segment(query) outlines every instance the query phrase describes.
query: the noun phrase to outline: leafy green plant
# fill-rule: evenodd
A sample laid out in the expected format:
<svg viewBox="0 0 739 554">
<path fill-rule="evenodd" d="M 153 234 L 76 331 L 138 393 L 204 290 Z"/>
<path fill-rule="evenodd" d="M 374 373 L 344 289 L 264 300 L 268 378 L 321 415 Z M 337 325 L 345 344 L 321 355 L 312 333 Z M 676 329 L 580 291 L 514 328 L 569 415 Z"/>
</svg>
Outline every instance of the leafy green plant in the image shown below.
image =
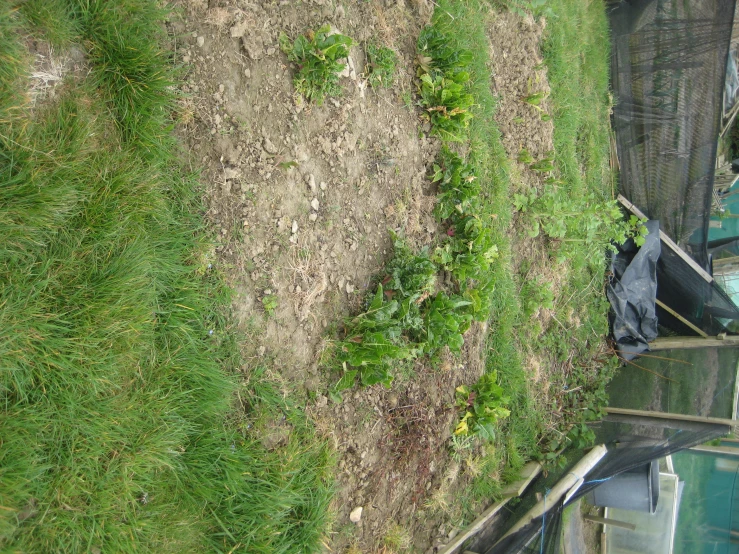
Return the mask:
<svg viewBox="0 0 739 554">
<path fill-rule="evenodd" d="M 434 76 L 444 76 L 453 77 L 459 73 L 465 73 L 469 79 L 468 70 L 473 57 L 471 51 L 460 48 L 455 39 L 453 29 L 438 19 L 431 25 L 426 26 L 421 32 L 417 41 L 418 53 L 419 76 L 425 73 Z"/>
<path fill-rule="evenodd" d="M 533 191 L 528 195 L 514 194 L 514 207 L 521 212 L 528 212 L 531 221 L 530 236 L 535 237 L 543 230 L 549 237 L 567 243 L 581 243 L 592 252 L 602 251 L 607 248 L 614 249 L 612 243 L 621 244 L 632 237 L 638 245 L 643 245 L 647 231 L 644 222 L 633 216 L 625 220 L 617 201 L 601 201 L 592 193 L 576 197 L 567 194 L 553 185 L 547 185 L 542 195 L 538 196 Z"/>
<path fill-rule="evenodd" d="M 273 316 L 275 311 L 278 306 L 278 297 L 275 295 L 269 294 L 262 297 L 262 304 L 265 311 L 268 316 Z"/>
<path fill-rule="evenodd" d="M 398 361 L 413 359 L 423 353 L 424 347 L 421 337 L 424 333 L 424 323 L 421 311 L 421 304 L 431 295 L 435 281 L 436 267 L 426 254 L 414 255 L 402 241 L 395 237 L 394 256 L 386 267 L 386 275 L 378 285 L 366 311 L 352 319 L 347 325 L 346 338 L 337 344 L 336 354 L 344 369 L 344 375 L 334 388 L 334 394 L 354 385 L 357 375 L 365 386 L 381 383 L 389 388 L 393 378 L 391 371 L 393 364 Z"/>
<path fill-rule="evenodd" d="M 474 103 L 474 97 L 469 92 L 466 86 L 470 79 L 468 68 L 472 58 L 472 52 L 459 48 L 456 44 L 452 34 L 441 22 L 437 21 L 432 25 L 428 26 L 422 30 L 418 40 L 418 67 L 420 104 L 426 109 L 426 116 L 432 124 L 432 132 L 444 140 L 459 142 L 465 140 L 465 134 L 472 116 L 470 109 Z"/>
<path fill-rule="evenodd" d="M 338 61 L 349 56 L 349 48 L 353 45 L 353 41 L 350 37 L 337 33 L 332 33 L 329 25 L 324 25 L 316 31 L 310 31 L 305 35 L 301 35 L 292 43 L 285 33 L 281 33 L 279 40 L 280 47 L 287 56 L 289 60 L 298 66 L 298 70 L 293 80 L 297 92 L 321 106 L 326 96 L 338 96 L 342 93 L 338 75 L 344 68 L 345 64 Z"/>
<path fill-rule="evenodd" d="M 425 327 L 426 339 L 425 348 L 427 352 L 433 353 L 447 345 L 451 351 L 459 351 L 464 343 L 463 335 L 467 330 L 472 320 L 472 315 L 459 309 L 469 306 L 471 302 L 459 296 L 454 295 L 450 297 L 443 292 L 439 292 L 429 303 Z"/>
<path fill-rule="evenodd" d="M 468 93 L 464 84 L 468 79 L 468 75 L 464 73 L 458 73 L 454 78 L 425 74 L 420 77 L 420 91 L 421 104 L 426 110 L 426 116 L 432 125 L 432 133 L 437 135 L 444 140 L 460 142 L 465 138 L 464 133 L 467 128 L 472 117 L 470 110 L 474 102 L 473 96 Z"/>
<path fill-rule="evenodd" d="M 468 278 L 483 280 L 491 265 L 498 256 L 498 248 L 494 241 L 491 229 L 483 215 L 479 198 L 480 188 L 474 167 L 447 149 L 443 149 L 435 165 L 432 181 L 437 183 L 439 188 L 438 199 L 435 211 L 436 218 L 446 225 L 446 233 L 442 242 L 435 250 L 433 259 L 446 270 L 451 272 L 458 281 L 464 285 Z"/>
<path fill-rule="evenodd" d="M 383 87 L 388 88 L 392 85 L 397 62 L 397 54 L 390 48 L 372 43 L 368 43 L 366 48 L 367 62 L 365 73 L 369 84 L 373 87 Z"/>
<path fill-rule="evenodd" d="M 522 148 L 519 153 L 517 160 L 521 163 L 526 164 L 530 164 L 534 162 L 534 158 L 528 150 L 524 148 Z"/>
<path fill-rule="evenodd" d="M 412 360 L 423 355 L 433 356 L 444 346 L 459 352 L 464 342 L 463 336 L 474 318 L 485 319 L 489 313 L 493 287 L 490 280 L 480 279 L 475 286 L 463 286 L 460 294 L 448 294 L 443 291 L 435 292 L 437 274 L 439 267 L 425 250 L 416 255 L 398 237 L 394 235 L 394 256 L 388 263 L 366 310 L 348 322 L 345 338 L 336 344 L 336 358 L 342 364 L 343 374 L 331 391 L 332 397 L 338 399 L 342 390 L 352 387 L 358 378 L 364 386 L 380 383 L 389 388 L 393 379 L 392 370 L 397 364 Z"/>
<path fill-rule="evenodd" d="M 461 386 L 456 389 L 456 405 L 463 413 L 460 420 L 455 429 L 454 434 L 464 436 L 475 434 L 486 440 L 495 440 L 495 425 L 501 419 L 505 419 L 510 415 L 510 411 L 505 407 L 511 402 L 497 381 L 497 371 L 492 371 L 483 375 L 477 383 L 471 387 Z"/>
</svg>

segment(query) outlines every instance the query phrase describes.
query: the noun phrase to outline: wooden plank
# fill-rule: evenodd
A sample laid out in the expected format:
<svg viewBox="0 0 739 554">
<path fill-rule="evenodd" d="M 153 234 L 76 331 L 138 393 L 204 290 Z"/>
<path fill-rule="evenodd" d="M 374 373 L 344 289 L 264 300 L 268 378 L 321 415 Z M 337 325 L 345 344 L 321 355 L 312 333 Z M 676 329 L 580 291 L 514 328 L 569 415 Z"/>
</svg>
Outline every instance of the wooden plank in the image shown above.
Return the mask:
<svg viewBox="0 0 739 554">
<path fill-rule="evenodd" d="M 713 283 L 713 277 L 684 252 L 672 239 L 661 230 L 660 231 L 660 239 L 680 257 L 705 280 L 709 283 Z M 647 218 L 637 207 L 626 198 L 619 194 L 618 197 L 618 201 L 627 209 L 640 218 Z"/>
<path fill-rule="evenodd" d="M 706 338 L 700 337 L 659 337 L 649 343 L 650 351 L 656 351 L 674 349 L 690 349 L 714 347 L 726 347 L 739 346 L 739 336 L 732 335 L 728 335 L 722 338 L 720 337 L 710 337 Z"/>
<path fill-rule="evenodd" d="M 687 415 L 663 412 L 638 410 L 610 407 L 611 406 L 602 409 L 607 414 L 622 415 L 640 417 L 648 419 L 655 419 L 713 424 L 720 425 L 732 426 L 736 424 L 736 420 L 729 419 Z"/>
<path fill-rule="evenodd" d="M 698 445 L 690 448 L 690 450 L 712 454 L 733 456 L 735 457 L 739 457 L 739 448 L 723 446 L 712 446 Z"/>
<path fill-rule="evenodd" d="M 669 313 L 675 317 L 702 337 L 708 338 L 708 334 L 698 327 L 693 324 L 674 310 L 662 302 L 658 299 L 655 299 L 656 304 Z"/>
<path fill-rule="evenodd" d="M 520 475 L 520 479 L 507 485 L 502 492 L 502 498 L 511 498 L 520 496 L 525 490 L 531 482 L 541 471 L 541 465 L 537 462 L 528 462 L 522 469 Z"/>
<path fill-rule="evenodd" d="M 547 505 L 551 506 L 555 505 L 567 494 L 575 487 L 582 483 L 583 477 L 589 473 L 600 461 L 607 452 L 605 445 L 598 445 L 593 448 L 578 461 L 565 476 L 548 491 L 547 496 L 540 501 L 527 512 L 506 534 L 501 540 L 515 533 L 543 514 Z"/>
<path fill-rule="evenodd" d="M 738 263 L 739 261 L 739 256 L 733 256 L 729 257 L 723 258 L 713 260 L 713 266 L 715 267 L 724 265 L 729 264 Z"/>
<path fill-rule="evenodd" d="M 467 540 L 479 532 L 508 502 L 511 498 L 509 497 L 497 502 L 491 506 L 482 514 L 461 534 L 454 538 L 453 542 L 448 545 L 440 554 L 452 554 Z"/>
<path fill-rule="evenodd" d="M 584 520 L 600 524 L 609 525 L 615 527 L 626 529 L 632 531 L 636 531 L 636 525 L 631 523 L 621 521 L 588 514 L 583 516 Z"/>
<path fill-rule="evenodd" d="M 520 479 L 508 485 L 503 491 L 503 499 L 491 506 L 476 519 L 465 531 L 454 538 L 453 542 L 446 546 L 441 554 L 451 554 L 457 550 L 464 542 L 479 532 L 507 503 L 511 498 L 519 496 L 527 487 L 531 482 L 541 471 L 541 465 L 536 462 L 530 462 L 522 468 Z"/>
</svg>

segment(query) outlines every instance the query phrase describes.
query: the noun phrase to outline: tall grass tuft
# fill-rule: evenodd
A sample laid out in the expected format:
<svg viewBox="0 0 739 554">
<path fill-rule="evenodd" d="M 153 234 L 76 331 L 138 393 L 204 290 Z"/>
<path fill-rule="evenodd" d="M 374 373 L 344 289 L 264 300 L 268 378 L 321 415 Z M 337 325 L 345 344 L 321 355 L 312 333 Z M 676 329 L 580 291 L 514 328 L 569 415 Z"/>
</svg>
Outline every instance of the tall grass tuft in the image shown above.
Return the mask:
<svg viewBox="0 0 739 554">
<path fill-rule="evenodd" d="M 50 18 L 40 2 L 28 2 L 21 12 L 0 8 L 0 264 L 0 550 L 32 552 L 310 552 L 318 549 L 326 524 L 330 495 L 330 451 L 311 431 L 299 409 L 277 406 L 277 398 L 252 402 L 251 411 L 290 413 L 287 444 L 268 450 L 233 414 L 239 353 L 227 319 L 228 294 L 217 274 L 196 265 L 207 243 L 202 226 L 199 185 L 178 163 L 169 120 L 172 76 L 167 53 L 159 47 L 161 11 L 152 0 L 114 2 L 69 0 L 52 6 L 66 5 L 65 22 Z M 84 44 L 93 72 L 85 79 L 66 78 L 56 99 L 30 109 L 26 103 L 24 76 L 29 65 L 19 41 L 27 32 L 40 33 L 48 26 L 62 40 Z"/>
</svg>

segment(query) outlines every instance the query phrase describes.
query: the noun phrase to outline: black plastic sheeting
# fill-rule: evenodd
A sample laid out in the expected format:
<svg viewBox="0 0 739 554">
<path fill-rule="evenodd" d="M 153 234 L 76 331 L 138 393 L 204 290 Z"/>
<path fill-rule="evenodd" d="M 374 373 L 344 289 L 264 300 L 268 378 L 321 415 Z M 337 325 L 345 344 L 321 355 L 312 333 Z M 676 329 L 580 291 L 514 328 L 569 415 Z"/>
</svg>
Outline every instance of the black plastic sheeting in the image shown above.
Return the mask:
<svg viewBox="0 0 739 554">
<path fill-rule="evenodd" d="M 659 222 L 652 220 L 645 224 L 649 232 L 643 245 L 638 248 L 632 239 L 617 247 L 619 251 L 612 256 L 612 275 L 606 291 L 611 307 L 611 326 L 614 339 L 623 358 L 630 360 L 649 350 L 648 343 L 658 337 L 658 322 L 655 302 L 657 295 L 657 266 L 661 251 L 661 244 L 659 232 Z"/>
</svg>

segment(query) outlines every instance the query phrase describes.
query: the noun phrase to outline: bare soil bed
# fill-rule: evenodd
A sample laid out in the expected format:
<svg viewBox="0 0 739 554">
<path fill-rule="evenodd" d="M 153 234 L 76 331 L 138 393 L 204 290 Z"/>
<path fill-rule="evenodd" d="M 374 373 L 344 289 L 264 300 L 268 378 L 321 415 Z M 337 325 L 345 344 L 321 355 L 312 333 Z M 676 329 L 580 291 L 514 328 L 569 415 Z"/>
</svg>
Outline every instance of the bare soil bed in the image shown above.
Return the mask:
<svg viewBox="0 0 739 554">
<path fill-rule="evenodd" d="M 337 553 L 354 546 L 364 552 L 381 551 L 392 524 L 400 525 L 411 536 L 413 551 L 432 552 L 458 532 L 445 507 L 472 476 L 475 468 L 453 457 L 448 443 L 456 418 L 454 391 L 458 385 L 474 383 L 484 371 L 485 325 L 475 325 L 467 334 L 461 356 L 444 355 L 438 363 L 419 362 L 412 377 L 400 377 L 390 391 L 377 386 L 347 392 L 338 405 L 326 397 L 333 380 L 327 348 L 332 338 L 341 336 L 341 322 L 356 311 L 392 249 L 389 229 L 398 230 L 417 248 L 429 243 L 438 231 L 432 212 L 435 192 L 426 175 L 441 145 L 424 126 L 414 105 L 416 37 L 430 18 L 434 4 L 425 0 L 352 2 L 341 5 L 321 0 L 299 2 L 195 0 L 181 5 L 180 17 L 169 22 L 175 34 L 185 38 L 176 44 L 177 60 L 187 69 L 178 132 L 187 147 L 193 166 L 203 168 L 202 180 L 207 186 L 207 219 L 219 241 L 211 262 L 224 273 L 236 293 L 233 307 L 241 331 L 247 373 L 260 364 L 289 391 L 303 391 L 309 400 L 307 410 L 320 433 L 332 439 L 337 451 L 335 522 L 327 547 Z M 494 76 L 491 86 L 500 99 L 499 122 L 506 148 L 512 159 L 523 146 L 539 159 L 551 148 L 551 124 L 543 124 L 537 111 L 520 101 L 533 89 L 547 90 L 538 47 L 544 24 L 509 14 L 493 14 L 489 34 Z M 344 97 L 327 100 L 323 106 L 307 105 L 294 94 L 291 69 L 277 42 L 281 31 L 293 37 L 326 23 L 355 39 L 343 84 Z M 396 50 L 400 58 L 393 88 L 373 90 L 364 81 L 364 44 L 371 38 Z M 291 430 L 276 420 L 258 430 L 269 448 L 279 447 Z M 536 186 L 536 176 L 521 165 L 515 173 L 521 181 L 512 186 Z M 349 512 L 363 506 L 361 522 L 350 523 Z"/>
</svg>

